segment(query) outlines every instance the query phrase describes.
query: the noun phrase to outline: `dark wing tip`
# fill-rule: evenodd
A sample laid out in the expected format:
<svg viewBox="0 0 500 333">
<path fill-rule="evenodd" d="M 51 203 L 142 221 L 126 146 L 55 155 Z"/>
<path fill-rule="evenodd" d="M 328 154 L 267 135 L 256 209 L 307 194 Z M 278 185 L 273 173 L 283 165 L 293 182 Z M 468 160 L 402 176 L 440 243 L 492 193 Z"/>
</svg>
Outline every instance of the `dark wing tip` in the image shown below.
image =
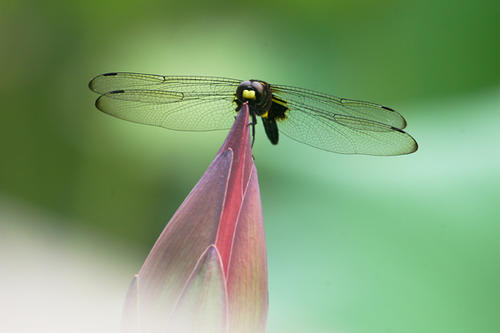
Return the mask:
<svg viewBox="0 0 500 333">
<path fill-rule="evenodd" d="M 115 90 L 103 94 L 96 100 L 95 104 L 96 108 L 100 110 L 101 111 L 106 112 L 102 106 L 102 102 L 103 103 L 105 99 L 103 98 L 110 98 L 112 97 L 108 95 L 120 94 L 125 93 L 125 90 Z"/>
<path fill-rule="evenodd" d="M 419 147 L 418 144 L 414 138 L 409 134 L 403 130 L 395 127 L 391 125 L 391 129 L 398 132 L 402 133 L 409 137 L 413 143 L 413 147 L 409 150 L 408 151 L 401 154 L 401 155 L 410 154 L 418 150 Z"/>
<path fill-rule="evenodd" d="M 393 112 L 400 115 L 402 120 L 402 123 L 400 127 L 398 128 L 402 129 L 406 127 L 407 125 L 406 119 L 399 114 L 395 109 L 385 106 L 381 105 L 380 107 L 383 109 Z"/>
<path fill-rule="evenodd" d="M 89 83 L 88 85 L 89 89 L 97 93 L 103 93 L 102 91 L 98 91 L 96 88 L 96 80 L 97 82 L 99 78 L 105 76 L 115 76 L 119 74 L 116 72 L 109 72 L 111 73 L 106 73 L 95 76 Z"/>
<path fill-rule="evenodd" d="M 399 132 L 407 134 L 406 133 L 406 132 L 401 129 L 397 128 L 398 127 L 391 126 L 391 129 Z"/>
</svg>

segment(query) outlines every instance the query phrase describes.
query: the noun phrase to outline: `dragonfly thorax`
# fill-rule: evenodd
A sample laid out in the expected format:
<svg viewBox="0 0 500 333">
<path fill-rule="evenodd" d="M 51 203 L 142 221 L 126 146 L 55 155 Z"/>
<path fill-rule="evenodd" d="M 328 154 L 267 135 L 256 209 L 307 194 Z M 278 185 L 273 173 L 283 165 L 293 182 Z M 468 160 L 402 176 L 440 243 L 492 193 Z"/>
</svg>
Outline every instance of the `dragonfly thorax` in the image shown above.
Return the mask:
<svg viewBox="0 0 500 333">
<path fill-rule="evenodd" d="M 238 86 L 236 94 L 237 102 L 239 106 L 245 102 L 247 102 L 252 112 L 255 112 L 256 115 L 262 115 L 269 111 L 272 103 L 272 96 L 269 85 L 265 81 L 249 80 L 243 82 Z"/>
</svg>

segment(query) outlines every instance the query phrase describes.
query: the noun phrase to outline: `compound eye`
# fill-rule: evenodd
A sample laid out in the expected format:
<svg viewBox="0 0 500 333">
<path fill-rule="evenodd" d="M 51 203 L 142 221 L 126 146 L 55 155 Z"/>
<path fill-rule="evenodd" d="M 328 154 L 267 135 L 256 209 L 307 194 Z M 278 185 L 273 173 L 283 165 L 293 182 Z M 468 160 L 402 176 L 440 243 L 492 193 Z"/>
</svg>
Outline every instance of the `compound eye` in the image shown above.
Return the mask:
<svg viewBox="0 0 500 333">
<path fill-rule="evenodd" d="M 256 95 L 251 81 L 245 81 L 239 84 L 237 91 L 237 98 L 242 101 L 247 101 L 254 100 L 256 99 Z"/>
<path fill-rule="evenodd" d="M 262 96 L 264 93 L 264 87 L 262 83 L 257 81 L 252 81 L 251 84 L 252 87 L 255 91 L 257 95 L 258 96 Z"/>
</svg>

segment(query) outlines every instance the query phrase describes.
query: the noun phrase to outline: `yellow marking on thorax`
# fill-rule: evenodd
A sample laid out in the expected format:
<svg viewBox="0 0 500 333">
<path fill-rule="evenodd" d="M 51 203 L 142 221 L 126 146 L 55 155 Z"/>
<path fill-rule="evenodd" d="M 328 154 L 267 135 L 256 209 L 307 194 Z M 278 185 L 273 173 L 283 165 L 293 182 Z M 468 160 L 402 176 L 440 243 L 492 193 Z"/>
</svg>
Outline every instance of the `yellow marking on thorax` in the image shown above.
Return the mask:
<svg viewBox="0 0 500 333">
<path fill-rule="evenodd" d="M 255 100 L 256 97 L 255 92 L 254 90 L 250 90 L 244 89 L 242 93 L 242 97 L 245 99 L 251 100 Z"/>
<path fill-rule="evenodd" d="M 273 102 L 280 105 L 287 107 L 287 105 L 286 101 L 284 101 L 280 99 L 273 97 Z"/>
<path fill-rule="evenodd" d="M 263 118 L 267 118 L 268 116 L 268 111 L 265 112 L 265 113 L 260 116 Z"/>
</svg>

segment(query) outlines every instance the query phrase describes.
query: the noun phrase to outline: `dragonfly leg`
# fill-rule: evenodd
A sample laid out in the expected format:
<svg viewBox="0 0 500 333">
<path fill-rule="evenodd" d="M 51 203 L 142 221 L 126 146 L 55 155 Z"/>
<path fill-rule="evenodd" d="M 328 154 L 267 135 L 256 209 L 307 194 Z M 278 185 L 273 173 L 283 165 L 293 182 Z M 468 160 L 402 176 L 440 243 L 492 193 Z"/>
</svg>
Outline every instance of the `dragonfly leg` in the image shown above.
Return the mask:
<svg viewBox="0 0 500 333">
<path fill-rule="evenodd" d="M 256 116 L 254 112 L 251 113 L 252 118 L 252 122 L 248 125 L 252 126 L 252 149 L 255 141 L 255 125 L 257 124 L 257 120 Z"/>
</svg>

